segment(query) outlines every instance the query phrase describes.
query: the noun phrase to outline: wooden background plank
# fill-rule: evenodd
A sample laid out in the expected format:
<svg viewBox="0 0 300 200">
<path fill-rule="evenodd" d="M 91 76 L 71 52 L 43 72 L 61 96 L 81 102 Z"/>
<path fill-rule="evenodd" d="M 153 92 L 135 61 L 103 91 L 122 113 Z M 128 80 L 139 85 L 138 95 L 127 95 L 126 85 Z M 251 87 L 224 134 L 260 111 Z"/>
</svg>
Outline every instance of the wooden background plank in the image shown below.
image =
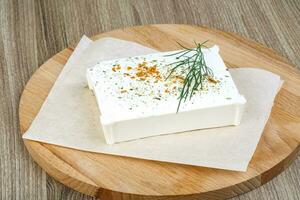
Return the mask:
<svg viewBox="0 0 300 200">
<path fill-rule="evenodd" d="M 38 1 L 30 0 L 18 1 L 0 0 L 0 149 L 0 199 L 7 199 L 88 199 L 94 199 L 67 188 L 50 177 L 33 162 L 25 148 L 20 136 L 18 120 L 18 106 L 20 95 L 25 84 L 36 69 L 51 56 L 68 46 L 77 42 L 83 34 L 90 36 L 113 29 L 136 25 L 159 23 L 176 23 L 195 24 L 237 33 L 242 36 L 250 38 L 276 50 L 282 55 L 290 59 L 295 66 L 300 68 L 300 0 L 294 0 L 233 0 L 229 1 L 223 0 L 116 0 L 86 0 L 82 1 L 60 0 Z M 244 195 L 234 198 L 242 200 L 253 199 L 300 199 L 300 156 L 284 173 L 265 185 Z"/>
</svg>

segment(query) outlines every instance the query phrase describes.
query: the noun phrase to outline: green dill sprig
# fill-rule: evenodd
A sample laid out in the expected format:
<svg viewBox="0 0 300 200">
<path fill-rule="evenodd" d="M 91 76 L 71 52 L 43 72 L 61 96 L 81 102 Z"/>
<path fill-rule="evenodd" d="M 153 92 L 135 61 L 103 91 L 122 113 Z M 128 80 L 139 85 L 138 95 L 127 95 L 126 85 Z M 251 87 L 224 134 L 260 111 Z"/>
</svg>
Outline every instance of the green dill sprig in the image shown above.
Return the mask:
<svg viewBox="0 0 300 200">
<path fill-rule="evenodd" d="M 187 72 L 184 78 L 183 85 L 180 91 L 179 98 L 178 96 L 179 102 L 177 108 L 177 113 L 183 100 L 185 102 L 188 98 L 191 99 L 195 92 L 199 90 L 203 89 L 203 84 L 206 79 L 213 77 L 213 71 L 207 66 L 205 61 L 204 56 L 202 49 L 203 47 L 208 48 L 204 44 L 208 41 L 201 43 L 196 43 L 195 41 L 196 48 L 188 48 L 178 43 L 185 50 L 172 54 L 166 56 L 178 56 L 175 58 L 180 60 L 172 63 L 169 65 L 175 65 L 171 70 L 169 74 L 166 79 L 168 79 L 180 66 Z"/>
</svg>

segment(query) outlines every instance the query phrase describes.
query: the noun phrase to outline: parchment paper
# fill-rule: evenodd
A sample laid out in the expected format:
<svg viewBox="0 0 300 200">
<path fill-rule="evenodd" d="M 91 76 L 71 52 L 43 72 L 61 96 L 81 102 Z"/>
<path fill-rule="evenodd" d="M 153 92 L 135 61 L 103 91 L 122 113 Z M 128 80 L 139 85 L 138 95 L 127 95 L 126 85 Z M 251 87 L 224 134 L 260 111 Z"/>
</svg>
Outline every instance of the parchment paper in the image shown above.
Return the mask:
<svg viewBox="0 0 300 200">
<path fill-rule="evenodd" d="M 154 160 L 217 168 L 240 171 L 245 171 L 258 143 L 272 107 L 274 99 L 282 84 L 279 76 L 267 71 L 251 68 L 234 69 L 230 71 L 239 90 L 247 99 L 246 109 L 240 125 L 236 126 L 194 131 L 153 137 L 110 145 L 106 145 L 99 118 L 99 113 L 94 96 L 87 86 L 85 75 L 86 68 L 94 65 L 97 61 L 139 55 L 156 52 L 155 50 L 145 47 L 135 43 L 112 38 L 106 38 L 93 42 L 88 38 L 84 36 L 76 48 L 73 54 L 64 68 L 37 116 L 28 131 L 23 135 L 24 139 L 34 140 L 81 150 L 95 152 L 125 156 Z"/>
</svg>

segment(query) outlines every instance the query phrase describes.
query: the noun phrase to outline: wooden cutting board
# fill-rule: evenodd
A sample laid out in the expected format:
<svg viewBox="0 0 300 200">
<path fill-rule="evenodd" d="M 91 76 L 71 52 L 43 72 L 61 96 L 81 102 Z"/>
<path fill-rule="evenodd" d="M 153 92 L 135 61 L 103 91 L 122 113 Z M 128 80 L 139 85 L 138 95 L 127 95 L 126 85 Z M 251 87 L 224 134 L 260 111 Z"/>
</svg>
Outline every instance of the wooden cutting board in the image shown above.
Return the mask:
<svg viewBox="0 0 300 200">
<path fill-rule="evenodd" d="M 168 51 L 178 49 L 175 40 L 187 46 L 193 46 L 193 40 L 202 41 L 209 39 L 212 43 L 220 46 L 223 59 L 229 67 L 259 67 L 280 75 L 285 82 L 276 99 L 270 117 L 258 146 L 246 172 L 237 172 L 176 164 L 101 154 L 81 151 L 33 141 L 24 140 L 25 145 L 33 158 L 48 174 L 60 182 L 80 192 L 105 199 L 192 199 L 196 198 L 207 199 L 223 199 L 247 192 L 265 183 L 287 168 L 296 156 L 300 148 L 300 72 L 291 66 L 287 60 L 273 51 L 251 40 L 243 38 L 234 34 L 207 28 L 185 25 L 148 25 L 117 30 L 97 35 L 92 38 L 97 39 L 107 36 L 133 41 L 161 51 Z M 67 48 L 52 57 L 37 70 L 27 84 L 21 98 L 19 112 L 21 130 L 22 134 L 27 130 L 35 117 L 59 74 L 74 48 Z"/>
</svg>

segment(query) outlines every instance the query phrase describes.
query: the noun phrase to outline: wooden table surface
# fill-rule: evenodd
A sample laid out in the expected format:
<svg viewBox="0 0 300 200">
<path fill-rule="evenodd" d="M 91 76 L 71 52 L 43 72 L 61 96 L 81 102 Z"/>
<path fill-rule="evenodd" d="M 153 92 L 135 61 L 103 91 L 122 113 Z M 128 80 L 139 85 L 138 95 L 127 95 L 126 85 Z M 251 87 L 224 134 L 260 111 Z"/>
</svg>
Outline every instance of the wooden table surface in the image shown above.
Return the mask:
<svg viewBox="0 0 300 200">
<path fill-rule="evenodd" d="M 29 0 L 19 1 L 0 0 L 0 149 L 0 199 L 35 199 L 42 200 L 47 199 L 51 200 L 64 199 L 93 199 L 70 189 L 57 182 L 47 175 L 30 157 L 23 144 L 19 130 L 18 117 L 18 105 L 20 96 L 25 84 L 37 68 L 49 58 L 62 49 L 77 42 L 83 34 L 90 36 L 113 29 L 136 25 L 160 23 L 176 23 L 195 24 L 237 33 L 242 36 L 250 38 L 276 50 L 282 55 L 290 59 L 295 66 L 300 68 L 300 0 L 255 0 L 251 1 L 245 0 L 185 0 L 151 0 L 147 1 L 141 0 L 132 1 L 128 0 L 76 1 L 62 1 L 58 0 L 40 1 Z M 263 186 L 246 194 L 233 198 L 242 200 L 249 199 L 300 199 L 300 156 L 287 170 L 271 181 Z"/>
</svg>

